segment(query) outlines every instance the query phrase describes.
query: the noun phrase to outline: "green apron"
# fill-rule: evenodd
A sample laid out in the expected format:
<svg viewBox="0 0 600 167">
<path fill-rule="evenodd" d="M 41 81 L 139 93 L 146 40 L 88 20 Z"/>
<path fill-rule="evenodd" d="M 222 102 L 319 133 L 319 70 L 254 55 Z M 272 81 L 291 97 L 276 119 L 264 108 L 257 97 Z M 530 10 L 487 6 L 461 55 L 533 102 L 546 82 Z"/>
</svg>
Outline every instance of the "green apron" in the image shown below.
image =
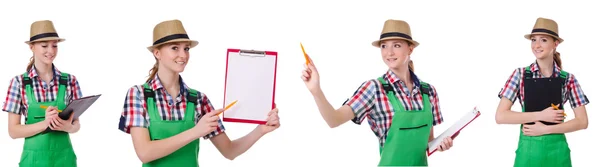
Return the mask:
<svg viewBox="0 0 600 167">
<path fill-rule="evenodd" d="M 40 133 L 30 137 L 25 138 L 23 150 L 19 166 L 22 167 L 76 167 L 77 165 L 76 159 L 77 159 L 72 146 L 68 132 L 58 131 L 50 131 L 46 133 Z M 23 75 L 23 84 L 24 84 L 28 101 L 28 108 L 26 120 L 26 124 L 34 124 L 45 120 L 46 110 L 41 108 L 41 105 L 50 106 L 57 106 L 60 111 L 66 108 L 65 97 L 66 89 L 68 78 L 66 73 L 62 73 L 59 82 L 58 94 L 55 101 L 47 102 L 38 102 L 36 101 L 32 86 L 32 81 L 25 72 Z"/>
<path fill-rule="evenodd" d="M 187 98 L 187 103 L 184 118 L 183 120 L 170 121 L 162 120 L 158 113 L 158 110 L 154 98 L 154 92 L 146 83 L 144 86 L 144 94 L 147 104 L 147 110 L 150 117 L 150 125 L 148 128 L 151 140 L 159 140 L 169 138 L 194 127 L 195 125 L 194 119 L 197 100 L 197 91 L 190 88 Z M 198 167 L 199 139 L 197 139 L 168 155 L 159 159 L 143 164 L 143 167 Z"/>
<path fill-rule="evenodd" d="M 514 164 L 514 167 L 571 167 L 570 149 L 569 148 L 566 139 L 565 134 L 550 134 L 539 136 L 526 136 L 520 129 L 520 136 Z M 559 109 L 562 109 L 562 88 L 567 75 L 567 73 L 561 70 L 560 78 L 532 78 L 531 68 L 527 67 L 525 72 L 524 87 L 523 112 L 540 111 L 550 106 L 550 103 L 561 104 Z M 550 123 L 542 122 L 550 127 L 557 123 Z M 521 124 L 521 129 L 524 127 Z"/>
<path fill-rule="evenodd" d="M 387 136 L 383 148 L 380 147 L 381 158 L 379 164 L 380 167 L 387 166 L 428 166 L 426 152 L 431 129 L 432 125 L 433 119 L 429 97 L 427 93 L 429 85 L 425 82 L 421 82 L 421 93 L 423 97 L 423 110 L 413 110 L 407 111 L 402 106 L 391 85 L 387 83 L 384 79 L 380 77 L 379 80 L 382 84 L 384 89 L 387 93 L 388 100 L 392 103 L 394 114 L 391 125 L 387 133 Z"/>
</svg>

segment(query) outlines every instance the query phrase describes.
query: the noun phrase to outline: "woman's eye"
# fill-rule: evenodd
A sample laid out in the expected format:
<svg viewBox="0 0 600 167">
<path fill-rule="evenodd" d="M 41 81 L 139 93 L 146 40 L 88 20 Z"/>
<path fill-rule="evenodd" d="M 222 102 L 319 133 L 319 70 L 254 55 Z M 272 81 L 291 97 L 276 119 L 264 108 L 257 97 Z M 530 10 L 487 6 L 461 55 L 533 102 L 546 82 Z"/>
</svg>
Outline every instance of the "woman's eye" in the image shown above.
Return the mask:
<svg viewBox="0 0 600 167">
<path fill-rule="evenodd" d="M 395 44 L 394 47 L 399 48 L 402 46 L 398 44 Z"/>
<path fill-rule="evenodd" d="M 187 47 L 183 50 L 188 51 L 191 49 L 188 47 Z"/>
<path fill-rule="evenodd" d="M 535 39 L 531 39 L 532 42 L 535 42 L 537 40 Z"/>
<path fill-rule="evenodd" d="M 386 45 L 382 45 L 379 47 L 383 48 L 386 48 Z"/>
<path fill-rule="evenodd" d="M 547 39 L 542 39 L 542 42 L 547 42 Z"/>
<path fill-rule="evenodd" d="M 177 47 L 172 47 L 172 50 L 177 50 L 179 48 Z"/>
</svg>

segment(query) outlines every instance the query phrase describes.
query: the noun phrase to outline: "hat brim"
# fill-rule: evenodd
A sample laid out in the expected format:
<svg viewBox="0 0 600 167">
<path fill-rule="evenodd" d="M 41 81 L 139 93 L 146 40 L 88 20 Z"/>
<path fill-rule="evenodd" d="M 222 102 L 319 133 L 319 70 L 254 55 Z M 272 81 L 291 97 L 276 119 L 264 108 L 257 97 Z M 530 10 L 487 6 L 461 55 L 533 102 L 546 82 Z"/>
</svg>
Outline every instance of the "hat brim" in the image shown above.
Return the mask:
<svg viewBox="0 0 600 167">
<path fill-rule="evenodd" d="M 30 44 L 36 42 L 49 41 L 53 41 L 64 42 L 66 39 L 61 38 L 57 37 L 45 37 L 47 38 L 42 38 L 32 41 L 25 41 L 26 44 Z"/>
<path fill-rule="evenodd" d="M 380 43 L 383 41 L 395 39 L 405 40 L 413 44 L 415 48 L 416 47 L 420 44 L 418 42 L 413 40 L 401 37 L 386 37 L 388 38 L 383 38 L 379 40 L 377 40 L 373 42 L 372 41 L 372 45 L 375 47 L 379 47 L 378 48 L 380 47 Z"/>
<path fill-rule="evenodd" d="M 161 43 L 147 47 L 147 49 L 151 52 L 153 52 L 154 48 L 158 47 L 158 46 L 170 43 L 181 42 L 191 42 L 190 48 L 193 48 L 198 45 L 198 41 L 187 39 L 176 39 L 172 40 Z"/>
<path fill-rule="evenodd" d="M 564 40 L 563 39 L 559 37 L 548 33 L 540 32 L 537 32 L 533 33 L 524 35 L 524 38 L 528 40 L 530 40 L 532 35 L 547 35 L 555 38 L 559 40 L 559 43 L 562 43 Z"/>
</svg>

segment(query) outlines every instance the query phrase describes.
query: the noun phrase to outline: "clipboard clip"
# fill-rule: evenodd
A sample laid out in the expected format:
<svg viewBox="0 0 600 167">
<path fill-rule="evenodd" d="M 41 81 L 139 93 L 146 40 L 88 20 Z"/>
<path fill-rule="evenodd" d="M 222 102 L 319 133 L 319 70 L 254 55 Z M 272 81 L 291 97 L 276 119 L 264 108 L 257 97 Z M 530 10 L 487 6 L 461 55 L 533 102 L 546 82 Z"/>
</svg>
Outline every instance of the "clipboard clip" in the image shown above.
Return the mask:
<svg viewBox="0 0 600 167">
<path fill-rule="evenodd" d="M 240 50 L 239 53 L 241 56 L 256 57 L 264 57 L 266 56 L 266 52 L 264 51 L 248 50 Z"/>
</svg>

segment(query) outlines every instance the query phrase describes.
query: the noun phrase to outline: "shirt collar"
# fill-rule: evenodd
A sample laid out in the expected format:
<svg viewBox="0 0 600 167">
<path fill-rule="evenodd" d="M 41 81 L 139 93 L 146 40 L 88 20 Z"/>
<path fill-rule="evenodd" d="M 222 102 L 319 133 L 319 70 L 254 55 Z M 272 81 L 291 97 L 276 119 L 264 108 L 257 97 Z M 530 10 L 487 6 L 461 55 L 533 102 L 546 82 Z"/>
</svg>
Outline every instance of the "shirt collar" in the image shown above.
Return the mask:
<svg viewBox="0 0 600 167">
<path fill-rule="evenodd" d="M 149 86 L 155 91 L 160 90 L 158 89 L 163 89 L 164 87 L 161 82 L 159 78 L 158 74 L 156 74 L 153 79 L 149 81 Z M 180 93 L 181 94 L 185 94 L 189 88 L 188 87 L 185 83 L 180 75 L 179 75 Z"/>
<path fill-rule="evenodd" d="M 33 65 L 31 69 L 28 71 L 28 75 L 30 78 L 34 78 L 39 76 L 39 75 L 35 67 L 35 65 Z M 61 72 L 53 65 L 55 64 L 52 64 L 53 75 L 53 79 L 55 78 L 59 78 L 61 76 Z"/>
<path fill-rule="evenodd" d="M 558 75 L 559 74 L 560 74 L 561 69 L 555 61 L 553 61 L 553 72 L 552 76 L 554 77 Z M 530 65 L 531 71 L 534 73 L 538 73 L 540 72 L 540 68 L 538 63 L 537 62 L 536 60 L 535 62 Z"/>
<path fill-rule="evenodd" d="M 390 70 L 388 70 L 384 76 L 384 78 L 388 80 L 389 83 L 394 84 L 397 82 L 402 82 L 398 76 Z M 417 88 L 420 87 L 420 81 L 418 77 L 416 75 L 412 70 L 409 70 L 410 76 L 413 83 Z"/>
</svg>

